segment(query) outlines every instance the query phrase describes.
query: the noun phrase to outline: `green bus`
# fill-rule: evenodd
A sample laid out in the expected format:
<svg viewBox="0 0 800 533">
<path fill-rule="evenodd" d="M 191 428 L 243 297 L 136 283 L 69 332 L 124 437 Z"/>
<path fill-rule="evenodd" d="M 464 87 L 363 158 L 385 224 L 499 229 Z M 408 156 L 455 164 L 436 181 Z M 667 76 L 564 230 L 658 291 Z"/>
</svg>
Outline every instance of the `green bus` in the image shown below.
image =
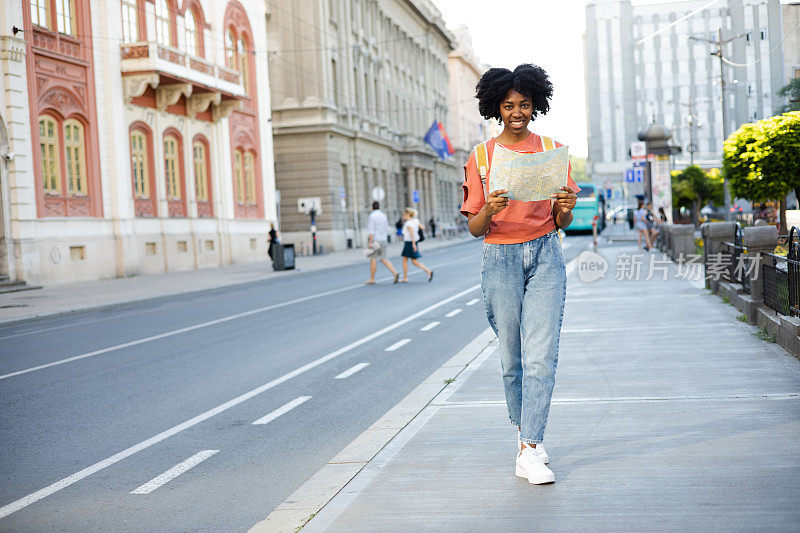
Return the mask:
<svg viewBox="0 0 800 533">
<path fill-rule="evenodd" d="M 598 232 L 602 230 L 605 222 L 604 217 L 604 200 L 601 196 L 602 192 L 598 191 L 593 183 L 576 183 L 581 189 L 577 194 L 577 202 L 573 212 L 573 223 L 566 229 L 575 231 L 592 229 L 592 222 L 597 216 Z"/>
</svg>

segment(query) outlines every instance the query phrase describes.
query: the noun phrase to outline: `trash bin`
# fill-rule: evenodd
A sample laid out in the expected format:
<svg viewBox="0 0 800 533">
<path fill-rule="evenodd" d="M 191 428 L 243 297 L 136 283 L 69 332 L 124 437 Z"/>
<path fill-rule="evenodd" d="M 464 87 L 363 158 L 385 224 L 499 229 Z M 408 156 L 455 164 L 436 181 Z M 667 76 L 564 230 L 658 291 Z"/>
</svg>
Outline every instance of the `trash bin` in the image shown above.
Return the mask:
<svg viewBox="0 0 800 533">
<path fill-rule="evenodd" d="M 295 255 L 294 244 L 279 244 L 274 244 L 273 259 L 273 269 L 276 271 L 295 269 Z"/>
</svg>

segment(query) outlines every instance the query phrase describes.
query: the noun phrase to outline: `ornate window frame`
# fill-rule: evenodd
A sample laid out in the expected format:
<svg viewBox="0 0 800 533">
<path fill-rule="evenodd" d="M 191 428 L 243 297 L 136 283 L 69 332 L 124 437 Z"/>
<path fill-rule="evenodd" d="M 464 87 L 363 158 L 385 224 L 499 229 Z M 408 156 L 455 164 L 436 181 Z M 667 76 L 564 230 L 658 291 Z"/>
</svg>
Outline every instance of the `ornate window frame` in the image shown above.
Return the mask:
<svg viewBox="0 0 800 533">
<path fill-rule="evenodd" d="M 129 145 L 131 164 L 131 191 L 134 204 L 134 213 L 136 217 L 157 217 L 157 191 L 155 181 L 153 138 L 152 130 L 144 122 L 138 121 L 131 124 L 129 128 Z M 136 194 L 136 189 L 134 163 L 134 152 L 132 140 L 133 133 L 137 131 L 143 135 L 145 141 L 145 145 L 144 149 L 146 154 L 147 160 L 142 169 L 147 171 L 146 182 L 149 194 L 146 196 L 140 196 Z"/>
</svg>

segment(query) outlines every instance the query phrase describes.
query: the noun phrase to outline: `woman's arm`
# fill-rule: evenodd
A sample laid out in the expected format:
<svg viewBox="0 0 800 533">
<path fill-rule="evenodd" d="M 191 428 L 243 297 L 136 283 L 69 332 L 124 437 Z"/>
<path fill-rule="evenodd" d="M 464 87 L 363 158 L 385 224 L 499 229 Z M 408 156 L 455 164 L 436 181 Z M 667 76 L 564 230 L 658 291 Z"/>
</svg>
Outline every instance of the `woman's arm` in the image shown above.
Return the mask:
<svg viewBox="0 0 800 533">
<path fill-rule="evenodd" d="M 499 189 L 489 194 L 487 202 L 476 215 L 468 214 L 468 227 L 471 234 L 475 237 L 480 237 L 484 235 L 488 232 L 492 217 L 504 209 L 508 206 L 508 198 L 499 195 L 508 191 L 506 189 Z"/>
<path fill-rule="evenodd" d="M 559 188 L 564 192 L 551 195 L 554 200 L 552 211 L 555 222 L 558 227 L 562 229 L 566 229 L 570 225 L 573 220 L 573 215 L 572 210 L 575 206 L 577 201 L 577 194 L 569 187 L 563 186 Z"/>
</svg>

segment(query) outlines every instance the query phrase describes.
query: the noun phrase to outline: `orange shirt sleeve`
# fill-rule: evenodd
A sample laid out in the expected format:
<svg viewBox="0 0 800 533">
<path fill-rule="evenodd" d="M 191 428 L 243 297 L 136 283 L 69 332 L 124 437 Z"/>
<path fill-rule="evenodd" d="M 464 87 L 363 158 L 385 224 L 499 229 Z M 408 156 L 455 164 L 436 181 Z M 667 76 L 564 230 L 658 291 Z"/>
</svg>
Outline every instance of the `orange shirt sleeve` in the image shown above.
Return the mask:
<svg viewBox="0 0 800 533">
<path fill-rule="evenodd" d="M 483 188 L 477 168 L 475 150 L 473 150 L 464 166 L 465 175 L 465 179 L 462 185 L 463 193 L 463 202 L 459 211 L 466 217 L 468 214 L 477 215 L 481 209 L 485 204 L 485 200 Z"/>
</svg>

